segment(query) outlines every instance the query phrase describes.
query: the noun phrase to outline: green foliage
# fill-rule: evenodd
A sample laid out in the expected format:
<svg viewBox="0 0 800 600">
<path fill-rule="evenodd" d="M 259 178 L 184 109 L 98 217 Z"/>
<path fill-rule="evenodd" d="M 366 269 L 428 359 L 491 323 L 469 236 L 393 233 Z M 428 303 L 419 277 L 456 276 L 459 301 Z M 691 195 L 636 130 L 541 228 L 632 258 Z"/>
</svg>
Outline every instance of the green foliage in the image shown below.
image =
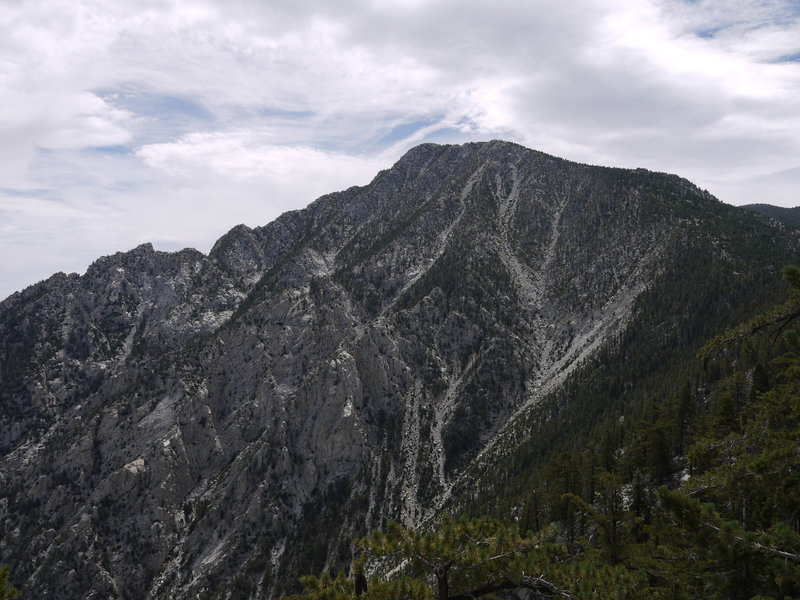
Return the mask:
<svg viewBox="0 0 800 600">
<path fill-rule="evenodd" d="M 11 600 L 18 597 L 18 590 L 10 585 L 9 581 L 10 571 L 8 566 L 0 567 L 0 600 Z"/>
<path fill-rule="evenodd" d="M 703 588 L 714 591 L 705 593 L 707 598 L 750 598 L 755 596 L 776 597 L 796 597 L 800 591 L 800 554 L 793 550 L 799 547 L 800 537 L 779 523 L 766 531 L 751 531 L 735 520 L 726 520 L 713 503 L 704 503 L 678 490 L 670 490 L 664 487 L 659 490 L 659 497 L 662 507 L 669 512 L 672 521 L 664 524 L 664 530 L 671 534 L 672 556 L 683 555 L 682 568 L 685 574 L 679 579 L 687 589 L 693 588 L 692 582 L 703 582 Z"/>
<path fill-rule="evenodd" d="M 751 337 L 764 332 L 769 332 L 776 336 L 783 332 L 790 323 L 800 316 L 800 267 L 792 265 L 784 268 L 783 273 L 784 278 L 790 286 L 788 299 L 782 304 L 775 307 L 771 310 L 754 318 L 747 322 L 716 337 L 703 347 L 700 354 L 704 361 L 708 361 L 712 352 L 718 352 L 735 345 L 740 345 Z"/>
<path fill-rule="evenodd" d="M 701 382 L 701 388 L 708 388 L 708 401 L 692 414 L 686 408 L 685 391 L 659 411 L 646 411 L 646 418 L 634 427 L 633 439 L 646 440 L 652 431 L 672 423 L 673 433 L 690 432 L 686 456 L 678 455 L 678 466 L 692 474 L 678 488 L 675 476 L 667 477 L 670 484 L 657 490 L 658 505 L 646 512 L 639 536 L 623 533 L 623 550 L 618 550 L 619 539 L 599 538 L 598 546 L 617 553 L 630 568 L 640 568 L 649 575 L 651 597 L 676 598 L 711 598 L 798 597 L 800 593 L 800 461 L 800 347 L 789 327 L 800 312 L 800 270 L 790 267 L 783 272 L 791 288 L 788 302 L 716 338 L 702 352 L 708 366 L 716 366 L 716 380 Z M 647 452 L 628 452 L 631 467 L 649 470 L 651 483 L 659 482 Z M 582 500 L 584 508 L 601 528 L 607 528 L 608 517 Z M 776 334 L 785 333 L 778 344 Z M 625 523 L 625 510 L 619 522 Z M 739 345 L 737 354 L 730 350 Z"/>
<path fill-rule="evenodd" d="M 356 543 L 362 555 L 354 567 L 356 582 L 365 564 L 393 565 L 394 577 L 373 576 L 365 590 L 356 590 L 357 586 L 341 572 L 335 578 L 325 575 L 320 579 L 308 575 L 301 579 L 306 592 L 289 599 L 347 600 L 361 596 L 368 599 L 389 599 L 412 598 L 446 600 L 468 600 L 497 594 L 514 589 L 526 589 L 536 598 L 625 598 L 642 583 L 642 577 L 619 566 L 605 565 L 570 555 L 563 543 L 558 543 L 553 539 L 554 529 L 548 528 L 534 535 L 522 535 L 516 524 L 507 524 L 487 518 L 454 520 L 445 516 L 436 530 L 417 530 L 405 528 L 396 523 L 389 523 L 385 532 L 378 531 Z M 596 553 L 588 553 L 594 560 Z"/>
<path fill-rule="evenodd" d="M 477 589 L 491 581 L 518 580 L 522 572 L 520 561 L 531 549 L 531 543 L 521 536 L 516 528 L 508 529 L 500 523 L 486 519 L 454 522 L 448 518 L 444 518 L 438 531 L 424 532 L 406 529 L 395 523 L 390 523 L 387 532 L 374 534 L 360 543 L 360 547 L 369 555 L 376 557 L 397 557 L 410 562 L 410 571 L 416 575 L 423 574 L 433 577 L 436 581 L 437 597 L 441 599 L 465 593 L 474 594 Z"/>
</svg>

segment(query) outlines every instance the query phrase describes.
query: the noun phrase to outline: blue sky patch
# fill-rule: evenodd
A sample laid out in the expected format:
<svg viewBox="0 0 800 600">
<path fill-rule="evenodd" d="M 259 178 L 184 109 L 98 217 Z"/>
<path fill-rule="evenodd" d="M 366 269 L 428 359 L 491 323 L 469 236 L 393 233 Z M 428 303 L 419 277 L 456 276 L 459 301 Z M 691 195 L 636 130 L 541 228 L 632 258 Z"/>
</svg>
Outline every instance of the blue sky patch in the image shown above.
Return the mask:
<svg viewBox="0 0 800 600">
<path fill-rule="evenodd" d="M 131 153 L 132 148 L 128 146 L 122 145 L 112 145 L 110 146 L 99 146 L 90 148 L 86 151 L 101 154 L 109 154 L 123 156 Z"/>
<path fill-rule="evenodd" d="M 2 195 L 14 197 L 33 198 L 39 198 L 51 192 L 52 191 L 46 188 L 26 189 L 18 189 L 3 187 L 0 190 L 0 196 Z"/>
<path fill-rule="evenodd" d="M 778 58 L 775 62 L 800 62 L 800 51 L 792 54 L 783 56 Z"/>
<path fill-rule="evenodd" d="M 270 119 L 276 118 L 277 119 L 296 120 L 309 118 L 315 115 L 312 111 L 296 111 L 273 108 L 262 108 L 257 112 L 258 116 Z"/>
<path fill-rule="evenodd" d="M 116 89 L 98 90 L 98 95 L 106 101 L 118 107 L 140 116 L 148 117 L 159 120 L 174 121 L 193 121 L 212 122 L 216 120 L 215 115 L 199 103 L 189 99 L 174 96 L 154 94 L 130 87 L 124 87 Z"/>
<path fill-rule="evenodd" d="M 718 26 L 714 27 L 705 29 L 697 31 L 696 34 L 697 36 L 702 38 L 711 39 L 715 38 L 717 34 L 725 28 L 724 26 Z"/>
<path fill-rule="evenodd" d="M 437 122 L 441 118 L 428 118 L 400 124 L 395 126 L 375 143 L 379 146 L 389 145 L 406 139 L 413 135 L 416 131 L 433 124 Z"/>
</svg>

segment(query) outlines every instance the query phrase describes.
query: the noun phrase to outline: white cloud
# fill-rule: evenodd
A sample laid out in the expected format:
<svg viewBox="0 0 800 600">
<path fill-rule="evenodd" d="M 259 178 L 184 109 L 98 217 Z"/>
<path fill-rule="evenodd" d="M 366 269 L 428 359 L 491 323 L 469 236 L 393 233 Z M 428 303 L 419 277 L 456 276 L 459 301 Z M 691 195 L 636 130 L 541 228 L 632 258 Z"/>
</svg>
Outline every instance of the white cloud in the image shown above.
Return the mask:
<svg viewBox="0 0 800 600">
<path fill-rule="evenodd" d="M 49 127 L 43 131 L 41 136 L 37 141 L 37 146 L 47 149 L 76 149 L 126 144 L 131 138 L 131 133 L 124 127 L 124 122 L 130 115 L 125 111 L 114 108 L 92 93 L 84 92 L 65 99 L 58 107 L 54 107 L 44 115 L 37 115 L 39 123 L 48 123 Z"/>
<path fill-rule="evenodd" d="M 359 183 L 366 183 L 365 178 L 374 176 L 376 170 L 385 167 L 385 162 L 372 158 L 338 154 L 301 146 L 272 146 L 263 138 L 270 139 L 269 133 L 250 130 L 233 130 L 235 131 L 189 134 L 174 142 L 145 145 L 134 152 L 147 164 L 173 175 L 202 179 L 210 169 L 224 180 L 255 179 L 280 183 L 308 180 L 321 180 L 329 183 L 337 179 L 346 187 Z M 320 194 L 333 190 L 318 190 Z"/>
<path fill-rule="evenodd" d="M 800 62 L 789 60 L 800 52 L 800 10 L 794 1 L 632 0 L 406 0 L 398 3 L 373 0 L 266 2 L 259 0 L 143 0 L 133 3 L 110 3 L 103 0 L 8 0 L 0 8 L 0 254 L 30 263 L 30 275 L 0 271 L 0 297 L 53 270 L 84 269 L 90 258 L 150 240 L 167 249 L 189 244 L 207 250 L 218 236 L 235 223 L 262 224 L 286 209 L 303 206 L 322 193 L 366 182 L 410 146 L 423 140 L 460 141 L 501 137 L 580 161 L 678 172 L 732 203 L 758 196 L 792 204 L 800 153 Z"/>
</svg>

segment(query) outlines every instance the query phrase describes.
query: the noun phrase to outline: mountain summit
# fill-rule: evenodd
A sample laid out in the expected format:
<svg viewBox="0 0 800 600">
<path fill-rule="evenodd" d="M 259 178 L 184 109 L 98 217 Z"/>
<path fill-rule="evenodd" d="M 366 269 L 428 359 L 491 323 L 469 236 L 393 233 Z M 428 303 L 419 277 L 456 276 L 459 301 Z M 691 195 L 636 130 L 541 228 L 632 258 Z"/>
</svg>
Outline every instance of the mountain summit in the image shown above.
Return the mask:
<svg viewBox="0 0 800 600">
<path fill-rule="evenodd" d="M 584 418 L 625 407 L 619 401 L 655 372 L 666 372 L 717 328 L 769 303 L 779 267 L 798 258 L 796 234 L 758 216 L 725 205 L 678 176 L 575 164 L 509 143 L 497 141 L 456 146 L 419 145 L 366 186 L 330 194 L 261 228 L 235 227 L 217 242 L 208 256 L 192 250 L 162 254 L 148 245 L 97 260 L 83 276 L 58 274 L 0 303 L 0 562 L 8 562 L 30 598 L 265 598 L 294 589 L 297 574 L 348 567 L 351 538 L 394 519 L 411 526 L 490 490 L 499 465 L 525 441 L 576 425 L 575 406 Z M 618 381 L 619 397 L 596 396 L 586 406 L 571 402 L 574 382 L 589 368 Z M 561 397 L 557 411 L 547 398 Z"/>
</svg>

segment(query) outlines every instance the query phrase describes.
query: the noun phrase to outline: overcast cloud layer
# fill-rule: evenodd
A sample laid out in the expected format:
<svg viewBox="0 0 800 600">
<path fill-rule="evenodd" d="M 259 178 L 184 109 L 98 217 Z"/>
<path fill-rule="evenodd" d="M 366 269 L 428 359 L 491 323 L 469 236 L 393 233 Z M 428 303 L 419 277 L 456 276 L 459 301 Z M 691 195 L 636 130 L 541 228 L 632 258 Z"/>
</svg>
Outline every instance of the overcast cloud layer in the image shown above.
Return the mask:
<svg viewBox="0 0 800 600">
<path fill-rule="evenodd" d="M 261 0 L 3 0 L 0 15 L 0 299 L 57 271 L 83 271 L 94 258 L 149 241 L 163 251 L 193 246 L 207 253 L 215 239 L 237 223 L 261 226 L 288 209 L 301 208 L 323 193 L 363 184 L 417 143 L 504 139 L 581 162 L 676 172 L 733 205 L 761 201 L 790 207 L 800 204 L 800 11 L 799 1 L 565 0 L 300 0 L 269 2 Z"/>
</svg>

